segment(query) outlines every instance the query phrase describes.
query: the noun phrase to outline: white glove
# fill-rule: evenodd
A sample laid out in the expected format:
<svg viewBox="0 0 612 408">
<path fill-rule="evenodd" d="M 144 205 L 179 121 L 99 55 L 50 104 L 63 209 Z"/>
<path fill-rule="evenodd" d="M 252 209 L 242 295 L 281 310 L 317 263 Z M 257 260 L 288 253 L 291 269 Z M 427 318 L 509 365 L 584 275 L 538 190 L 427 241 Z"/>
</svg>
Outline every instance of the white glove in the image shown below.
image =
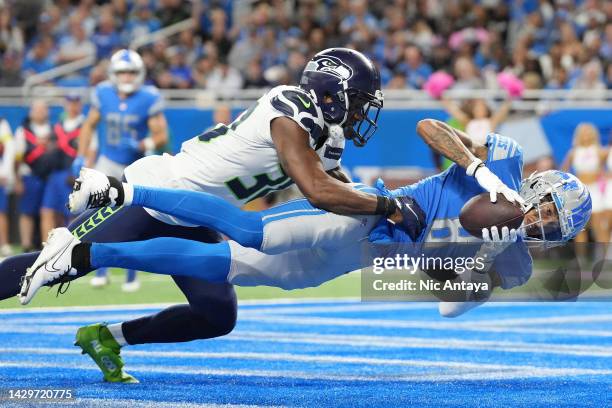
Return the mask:
<svg viewBox="0 0 612 408">
<path fill-rule="evenodd" d="M 506 245 L 517 241 L 517 229 L 512 229 L 510 230 L 507 226 L 503 226 L 501 230 L 501 238 L 497 226 L 493 226 L 488 229 L 483 227 L 482 231 L 482 238 L 486 244 L 499 245 Z"/>
<path fill-rule="evenodd" d="M 485 259 L 485 263 L 489 264 L 486 269 L 494 262 L 494 258 L 505 250 L 510 245 L 516 242 L 518 237 L 516 229 L 510 229 L 506 226 L 501 228 L 501 235 L 500 237 L 498 227 L 494 226 L 488 229 L 483 227 L 482 231 L 482 238 L 484 242 L 481 247 L 476 256 L 481 257 Z"/>
<path fill-rule="evenodd" d="M 515 191 L 511 189 L 507 186 L 479 160 L 472 162 L 465 171 L 469 175 L 473 175 L 481 187 L 490 193 L 491 202 L 497 202 L 497 194 L 500 193 L 510 202 L 516 202 L 522 205 L 525 203 L 524 199 Z"/>
</svg>

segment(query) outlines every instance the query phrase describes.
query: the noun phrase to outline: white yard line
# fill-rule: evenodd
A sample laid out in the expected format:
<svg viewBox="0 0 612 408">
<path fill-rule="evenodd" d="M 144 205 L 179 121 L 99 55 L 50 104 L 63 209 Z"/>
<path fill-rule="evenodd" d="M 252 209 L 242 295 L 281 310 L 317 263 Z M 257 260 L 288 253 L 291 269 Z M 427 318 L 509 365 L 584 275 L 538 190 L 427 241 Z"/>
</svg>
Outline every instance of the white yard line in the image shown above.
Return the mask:
<svg viewBox="0 0 612 408">
<path fill-rule="evenodd" d="M 337 318 L 301 316 L 298 318 L 290 316 L 258 315 L 253 314 L 239 317 L 243 321 L 250 321 L 263 323 L 307 326 L 365 327 L 386 328 L 415 329 L 444 330 L 482 332 L 513 333 L 538 334 L 543 334 L 575 336 L 612 337 L 612 331 L 608 330 L 570 329 L 534 328 L 517 326 L 513 327 L 503 327 L 503 320 L 498 320 L 485 324 L 475 325 L 473 321 L 455 321 L 451 320 L 439 321 L 421 321 L 381 319 Z M 576 322 L 581 323 L 578 316 Z"/>
<path fill-rule="evenodd" d="M 349 304 L 352 303 L 364 305 L 378 305 L 382 304 L 391 305 L 405 305 L 398 307 L 409 309 L 414 307 L 415 309 L 426 308 L 437 309 L 437 302 L 361 302 L 360 297 L 344 297 L 342 298 L 293 298 L 261 299 L 239 300 L 239 306 L 246 306 L 303 305 L 306 307 L 319 307 L 318 304 L 331 303 Z M 54 313 L 102 311 L 143 310 L 159 309 L 182 302 L 175 302 L 173 303 L 156 303 L 112 305 L 70 306 L 48 307 L 20 307 L 0 309 L 0 315 L 5 314 Z M 553 307 L 566 308 L 579 306 L 582 303 L 550 302 L 526 302 L 490 302 L 480 308 L 509 308 L 532 307 L 536 305 L 543 305 L 547 307 Z M 316 306 L 307 306 L 311 304 Z"/>
<path fill-rule="evenodd" d="M 74 400 L 54 400 L 49 406 L 58 406 L 59 403 L 67 405 L 73 404 L 82 407 L 96 407 L 111 406 L 114 408 L 177 408 L 249 408 L 272 407 L 271 406 L 249 405 L 222 404 L 210 403 L 172 402 L 167 402 L 151 400 L 121 399 L 110 398 L 106 399 L 100 398 L 82 398 L 78 397 L 78 388 Z"/>
<path fill-rule="evenodd" d="M 268 379 L 273 378 L 303 380 L 379 382 L 432 382 L 468 380 L 473 381 L 481 381 L 535 378 L 580 376 L 607 376 L 612 374 L 612 370 L 579 369 L 571 368 L 543 368 L 531 366 L 527 369 L 514 369 L 510 368 L 492 372 L 482 371 L 470 373 L 395 375 L 386 375 L 378 373 L 370 376 L 360 375 L 315 373 L 302 371 L 280 370 L 217 369 L 183 367 L 177 366 L 168 366 L 130 365 L 128 371 L 135 373 L 149 373 L 178 374 L 210 376 L 245 377 L 258 377 Z M 5 362 L 0 362 L 0 368 L 40 368 L 90 370 L 99 371 L 93 364 L 65 364 L 15 361 Z"/>
</svg>

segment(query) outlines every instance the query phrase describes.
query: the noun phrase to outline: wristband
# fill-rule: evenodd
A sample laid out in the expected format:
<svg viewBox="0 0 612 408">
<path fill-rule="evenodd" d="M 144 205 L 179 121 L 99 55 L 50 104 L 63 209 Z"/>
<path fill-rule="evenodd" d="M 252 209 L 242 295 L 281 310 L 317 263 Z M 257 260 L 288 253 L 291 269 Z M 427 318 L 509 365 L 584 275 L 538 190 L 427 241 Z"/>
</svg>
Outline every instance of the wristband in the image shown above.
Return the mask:
<svg viewBox="0 0 612 408">
<path fill-rule="evenodd" d="M 146 137 L 148 138 L 143 139 L 143 144 L 145 152 L 155 150 L 156 146 L 155 141 L 150 137 Z"/>
<path fill-rule="evenodd" d="M 377 196 L 377 204 L 375 212 L 376 215 L 382 215 L 387 217 L 395 213 L 397 209 L 397 203 L 392 199 L 388 197 L 381 196 Z"/>
<path fill-rule="evenodd" d="M 469 176 L 474 176 L 478 168 L 484 166 L 483 160 L 477 159 L 471 163 L 466 169 L 466 174 Z"/>
</svg>

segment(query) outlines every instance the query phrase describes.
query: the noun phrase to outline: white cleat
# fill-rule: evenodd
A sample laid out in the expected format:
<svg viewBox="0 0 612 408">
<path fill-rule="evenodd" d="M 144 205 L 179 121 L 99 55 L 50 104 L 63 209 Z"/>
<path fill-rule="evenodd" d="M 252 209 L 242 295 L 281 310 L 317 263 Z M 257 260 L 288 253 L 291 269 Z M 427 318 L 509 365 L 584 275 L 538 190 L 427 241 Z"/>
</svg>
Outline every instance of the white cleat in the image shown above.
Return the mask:
<svg viewBox="0 0 612 408">
<path fill-rule="evenodd" d="M 463 281 L 467 282 L 476 283 L 483 285 L 479 291 L 472 291 L 468 290 L 463 293 L 455 293 L 457 301 L 441 301 L 438 308 L 439 313 L 442 317 L 451 318 L 458 317 L 475 308 L 487 302 L 491 296 L 493 289 L 490 275 L 487 273 L 472 272 L 459 275 L 455 278 L 455 282 L 459 282 Z"/>
<path fill-rule="evenodd" d="M 93 276 L 90 281 L 90 285 L 95 288 L 100 288 L 110 284 L 110 280 L 108 276 Z"/>
<path fill-rule="evenodd" d="M 32 266 L 26 270 L 26 273 L 23 279 L 19 298 L 22 305 L 28 304 L 40 288 L 46 284 L 55 280 L 65 275 L 76 275 L 76 271 L 71 265 L 72 248 L 81 242 L 77 238 L 73 236 L 67 228 L 58 228 L 51 231 L 42 251 Z"/>
<path fill-rule="evenodd" d="M 69 197 L 68 208 L 72 214 L 79 214 L 88 209 L 97 208 L 108 206 L 114 206 L 119 193 L 116 188 L 111 188 L 111 184 L 109 178 L 103 173 L 93 169 L 87 168 L 83 168 L 75 182 L 72 192 Z"/>
<path fill-rule="evenodd" d="M 457 317 L 487 302 L 484 300 L 482 301 L 475 301 L 453 302 L 440 302 L 438 307 L 439 313 L 442 317 L 451 318 Z"/>
<path fill-rule="evenodd" d="M 140 289 L 141 285 L 139 280 L 134 280 L 130 282 L 124 282 L 121 287 L 122 291 L 125 292 L 129 293 L 138 291 Z"/>
</svg>

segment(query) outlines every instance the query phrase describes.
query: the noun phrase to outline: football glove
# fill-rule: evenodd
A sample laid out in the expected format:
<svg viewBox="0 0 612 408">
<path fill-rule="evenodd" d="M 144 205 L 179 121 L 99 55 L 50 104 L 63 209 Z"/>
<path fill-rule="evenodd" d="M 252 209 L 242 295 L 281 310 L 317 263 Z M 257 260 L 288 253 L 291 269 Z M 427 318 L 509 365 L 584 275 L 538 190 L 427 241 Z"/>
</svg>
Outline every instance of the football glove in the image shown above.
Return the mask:
<svg viewBox="0 0 612 408">
<path fill-rule="evenodd" d="M 496 175 L 487 168 L 481 160 L 477 160 L 470 164 L 466 170 L 466 174 L 473 176 L 481 187 L 490 193 L 491 202 L 497 202 L 497 194 L 500 193 L 510 202 L 516 202 L 522 205 L 525 203 L 524 199 L 515 191 L 511 189 L 502 182 L 497 175 Z"/>
<path fill-rule="evenodd" d="M 72 163 L 71 168 L 72 174 L 75 178 L 79 177 L 80 172 L 85 163 L 85 159 L 84 157 L 79 155 L 80 156 L 76 156 Z"/>
</svg>

